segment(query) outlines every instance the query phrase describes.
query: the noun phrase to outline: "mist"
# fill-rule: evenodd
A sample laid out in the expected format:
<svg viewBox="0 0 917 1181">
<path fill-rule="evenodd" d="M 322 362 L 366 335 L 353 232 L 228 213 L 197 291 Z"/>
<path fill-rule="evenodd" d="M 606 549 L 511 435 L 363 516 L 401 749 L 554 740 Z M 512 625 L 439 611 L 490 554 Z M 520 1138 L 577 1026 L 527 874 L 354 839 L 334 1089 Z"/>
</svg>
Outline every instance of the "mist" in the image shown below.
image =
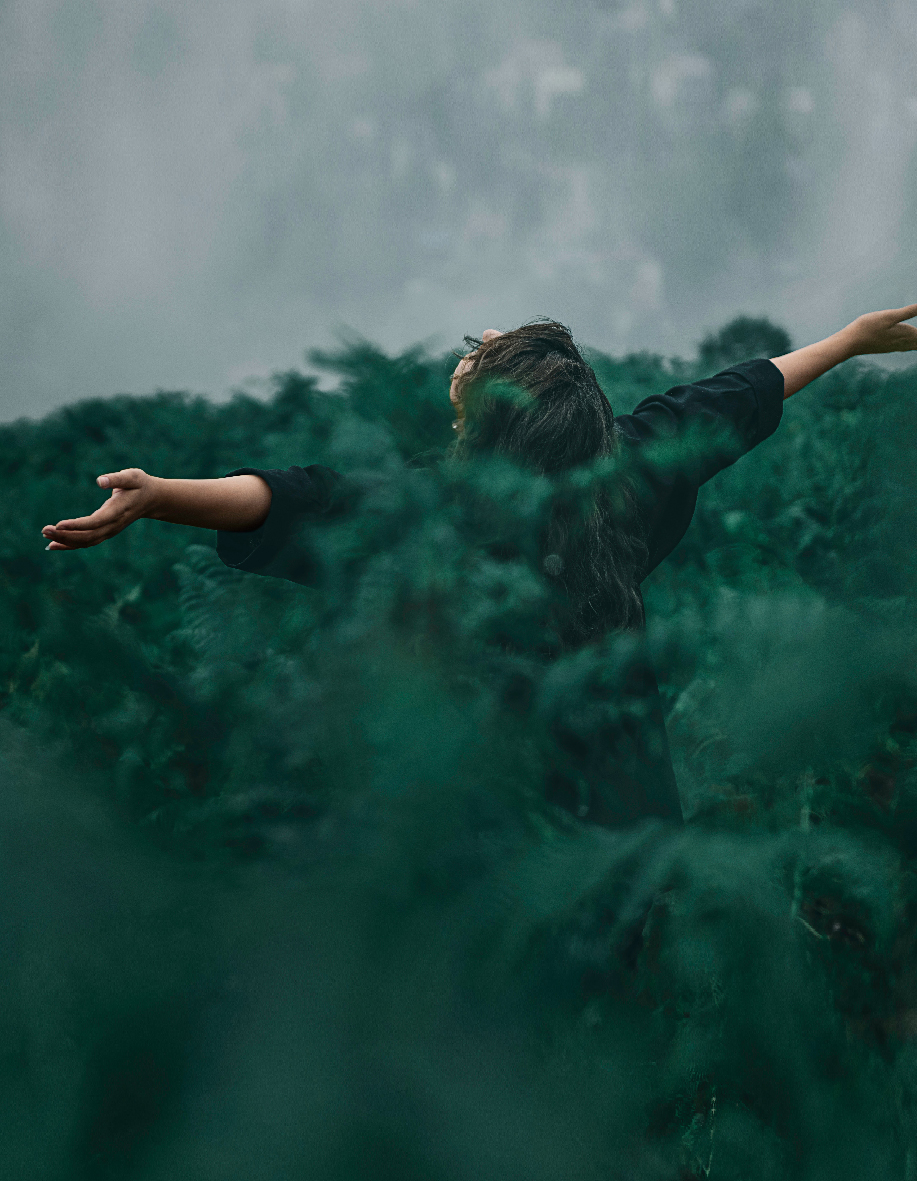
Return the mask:
<svg viewBox="0 0 917 1181">
<path fill-rule="evenodd" d="M 767 315 L 802 344 L 834 331 L 860 312 L 916 299 L 912 268 L 917 97 L 913 11 L 903 3 L 697 2 L 488 3 L 250 0 L 83 2 L 7 0 L 0 16 L 0 419 L 34 416 L 83 397 L 182 388 L 216 397 L 301 363 L 306 349 L 328 346 L 343 328 L 395 350 L 423 340 L 444 349 L 487 327 L 506 329 L 540 314 L 559 318 L 587 345 L 617 354 L 640 350 L 688 357 L 703 334 L 739 314 Z"/>
</svg>

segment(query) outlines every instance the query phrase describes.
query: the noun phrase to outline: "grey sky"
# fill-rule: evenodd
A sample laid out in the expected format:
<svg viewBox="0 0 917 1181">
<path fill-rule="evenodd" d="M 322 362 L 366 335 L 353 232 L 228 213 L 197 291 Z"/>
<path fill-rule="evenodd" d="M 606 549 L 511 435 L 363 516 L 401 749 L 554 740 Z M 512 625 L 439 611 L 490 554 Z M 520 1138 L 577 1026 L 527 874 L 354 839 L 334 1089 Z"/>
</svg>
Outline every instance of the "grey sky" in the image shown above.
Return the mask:
<svg viewBox="0 0 917 1181">
<path fill-rule="evenodd" d="M 800 343 L 832 331 L 859 312 L 916 300 L 914 147 L 917 140 L 917 18 L 911 1 L 687 0 L 525 0 L 339 0 L 323 4 L 283 0 L 0 0 L 0 420 L 40 412 L 89 395 L 184 387 L 222 397 L 246 379 L 302 363 L 305 348 L 332 343 L 334 328 L 345 325 L 393 350 L 424 339 L 445 348 L 486 327 L 507 328 L 541 313 L 565 320 L 583 343 L 615 352 L 641 348 L 688 355 L 701 335 L 740 313 L 770 315 Z"/>
</svg>

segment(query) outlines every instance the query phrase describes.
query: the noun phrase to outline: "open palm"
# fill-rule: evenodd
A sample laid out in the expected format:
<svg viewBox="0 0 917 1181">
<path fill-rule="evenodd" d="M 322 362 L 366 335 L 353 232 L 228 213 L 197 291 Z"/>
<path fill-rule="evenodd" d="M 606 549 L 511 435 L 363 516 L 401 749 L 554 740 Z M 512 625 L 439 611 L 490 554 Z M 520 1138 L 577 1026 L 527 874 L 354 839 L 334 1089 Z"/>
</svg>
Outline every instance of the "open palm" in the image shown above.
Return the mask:
<svg viewBox="0 0 917 1181">
<path fill-rule="evenodd" d="M 109 499 L 92 514 L 80 518 L 60 520 L 56 525 L 46 525 L 41 533 L 49 542 L 47 550 L 66 550 L 95 546 L 120 532 L 130 524 L 145 514 L 150 505 L 151 495 L 151 481 L 146 472 L 136 467 L 98 477 L 97 482 L 101 487 L 111 487 L 112 491 Z"/>
</svg>

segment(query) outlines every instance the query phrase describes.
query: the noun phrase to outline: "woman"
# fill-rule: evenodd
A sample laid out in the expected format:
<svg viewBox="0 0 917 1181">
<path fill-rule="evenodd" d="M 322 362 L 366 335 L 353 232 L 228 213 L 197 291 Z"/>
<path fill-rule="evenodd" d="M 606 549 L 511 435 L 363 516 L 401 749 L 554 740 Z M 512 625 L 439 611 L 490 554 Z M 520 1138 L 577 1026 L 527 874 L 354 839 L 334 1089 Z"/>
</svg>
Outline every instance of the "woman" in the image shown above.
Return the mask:
<svg viewBox="0 0 917 1181">
<path fill-rule="evenodd" d="M 449 397 L 457 410 L 455 457 L 496 453 L 550 477 L 619 453 L 633 460 L 633 477 L 619 481 L 617 498 L 597 492 L 585 517 L 558 498 L 541 536 L 542 571 L 562 591 L 565 608 L 559 632 L 563 651 L 598 641 L 609 631 L 642 631 L 645 622 L 639 584 L 678 544 L 691 520 L 700 486 L 777 430 L 784 400 L 844 360 L 855 356 L 917 349 L 917 329 L 902 322 L 917 315 L 917 305 L 866 314 L 829 338 L 781 357 L 743 362 L 709 379 L 644 399 L 630 415 L 615 417 L 592 372 L 564 327 L 551 321 L 530 323 L 508 333 L 487 329 L 453 373 Z M 205 480 L 163 479 L 131 468 L 97 477 L 99 487 L 112 489 L 111 498 L 92 515 L 43 527 L 49 550 L 79 549 L 99 544 L 142 517 L 218 530 L 217 554 L 228 566 L 308 584 L 314 575 L 307 555 L 296 548 L 293 525 L 326 512 L 342 478 L 330 469 L 315 465 L 281 470 L 239 469 L 222 478 Z M 615 827 L 650 815 L 680 823 L 681 812 L 655 676 L 647 657 L 637 656 L 620 683 L 620 694 L 641 706 L 584 735 L 561 707 L 550 725 L 557 751 L 546 772 L 549 799 L 583 819 Z"/>
</svg>

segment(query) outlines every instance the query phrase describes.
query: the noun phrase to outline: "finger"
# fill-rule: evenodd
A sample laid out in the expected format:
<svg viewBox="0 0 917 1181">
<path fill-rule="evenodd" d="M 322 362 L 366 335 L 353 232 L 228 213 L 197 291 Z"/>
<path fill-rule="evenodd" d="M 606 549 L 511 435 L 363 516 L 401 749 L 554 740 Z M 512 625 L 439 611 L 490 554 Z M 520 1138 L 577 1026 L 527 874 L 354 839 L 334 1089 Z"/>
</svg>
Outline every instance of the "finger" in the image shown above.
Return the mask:
<svg viewBox="0 0 917 1181">
<path fill-rule="evenodd" d="M 82 530 L 90 530 L 98 527 L 98 522 L 88 517 L 78 519 L 61 521 L 52 526 L 46 526 L 43 531 L 49 531 L 54 530 L 58 531 L 65 530 L 77 531 Z"/>
<path fill-rule="evenodd" d="M 51 531 L 43 535 L 50 546 L 72 549 L 87 548 L 98 544 L 112 534 L 100 531 L 84 532 Z"/>
<path fill-rule="evenodd" d="M 99 534 L 110 536 L 120 531 L 116 522 L 108 520 L 97 520 L 90 523 L 88 519 L 70 523 L 62 522 L 55 526 L 46 526 L 42 529 L 42 533 L 48 540 L 75 541 Z"/>
<path fill-rule="evenodd" d="M 913 304 L 899 309 L 895 309 L 894 311 L 897 321 L 907 320 L 917 316 L 917 304 Z"/>
<path fill-rule="evenodd" d="M 131 489 L 139 487 L 143 473 L 140 469 L 130 468 L 98 476 L 96 480 L 98 486 L 106 489 L 111 488 Z"/>
<path fill-rule="evenodd" d="M 50 538 L 52 534 L 64 539 L 68 538 L 75 539 L 98 533 L 105 533 L 105 535 L 112 535 L 120 531 L 117 522 L 102 520 L 87 524 L 76 523 L 72 524 L 60 523 L 54 526 L 47 526 L 43 528 L 42 533 Z"/>
<path fill-rule="evenodd" d="M 108 524 L 117 522 L 124 515 L 125 507 L 117 500 L 110 499 L 98 509 L 90 515 L 74 519 L 65 519 L 58 522 L 53 528 L 76 530 L 94 529 Z"/>
</svg>

